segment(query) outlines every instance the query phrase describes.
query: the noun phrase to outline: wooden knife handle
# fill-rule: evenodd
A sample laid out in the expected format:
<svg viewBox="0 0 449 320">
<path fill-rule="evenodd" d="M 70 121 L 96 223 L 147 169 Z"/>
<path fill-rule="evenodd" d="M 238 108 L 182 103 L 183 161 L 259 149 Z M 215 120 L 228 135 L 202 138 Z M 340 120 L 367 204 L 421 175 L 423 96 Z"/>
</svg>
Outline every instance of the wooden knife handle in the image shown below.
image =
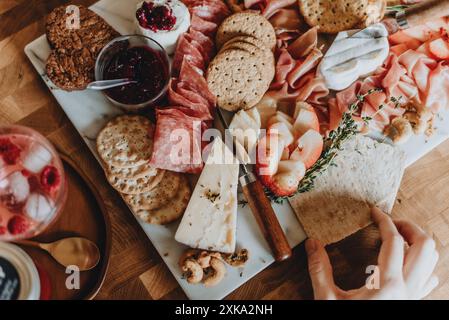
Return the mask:
<svg viewBox="0 0 449 320">
<path fill-rule="evenodd" d="M 291 257 L 292 253 L 290 246 L 271 205 L 270 201 L 265 194 L 264 190 L 260 182 L 255 178 L 254 174 L 250 172 L 240 178 L 240 182 L 247 201 L 265 238 L 269 245 L 276 261 L 282 261 Z"/>
<path fill-rule="evenodd" d="M 409 27 L 413 27 L 424 23 L 428 21 L 446 16 L 449 16 L 449 0 L 428 0 L 424 1 L 405 10 L 405 16 Z"/>
</svg>

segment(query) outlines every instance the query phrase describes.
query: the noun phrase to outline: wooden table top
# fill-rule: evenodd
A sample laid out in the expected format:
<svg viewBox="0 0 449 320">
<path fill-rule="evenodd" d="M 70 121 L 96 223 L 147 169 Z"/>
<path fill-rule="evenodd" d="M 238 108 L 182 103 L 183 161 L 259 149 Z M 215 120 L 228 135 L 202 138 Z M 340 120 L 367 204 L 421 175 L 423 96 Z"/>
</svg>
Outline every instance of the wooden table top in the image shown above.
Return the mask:
<svg viewBox="0 0 449 320">
<path fill-rule="evenodd" d="M 75 161 L 95 181 L 100 192 L 104 197 L 112 223 L 112 251 L 109 270 L 104 284 L 96 299 L 186 299 L 184 293 L 142 230 L 117 193 L 108 185 L 100 167 L 79 135 L 28 60 L 23 51 L 25 45 L 44 33 L 44 18 L 55 6 L 70 3 L 64 0 L 0 0 L 0 125 L 17 123 L 34 128 L 46 136 L 58 147 Z M 441 283 L 430 297 L 436 299 L 449 299 L 449 140 L 406 170 L 392 216 L 411 219 L 433 234 L 440 252 L 440 260 L 436 269 Z M 313 297 L 307 269 L 307 261 L 303 244 L 294 249 L 294 257 L 283 263 L 275 263 L 229 295 L 227 299 L 309 299 Z M 336 281 L 342 288 L 348 289 L 363 285 L 367 276 L 365 272 L 365 266 L 376 263 L 379 242 L 378 231 L 373 227 L 369 227 L 339 243 L 329 247 L 328 251 L 333 264 Z M 91 5 L 95 0 L 69 1 L 75 4 Z"/>
</svg>

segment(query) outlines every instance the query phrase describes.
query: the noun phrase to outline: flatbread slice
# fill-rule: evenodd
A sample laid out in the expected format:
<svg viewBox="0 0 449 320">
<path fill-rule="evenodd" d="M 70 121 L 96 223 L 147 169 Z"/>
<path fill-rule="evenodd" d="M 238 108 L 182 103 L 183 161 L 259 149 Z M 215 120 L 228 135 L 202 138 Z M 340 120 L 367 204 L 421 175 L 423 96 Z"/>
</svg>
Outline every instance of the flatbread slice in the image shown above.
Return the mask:
<svg viewBox="0 0 449 320">
<path fill-rule="evenodd" d="M 341 240 L 367 226 L 371 223 L 370 210 L 372 206 L 377 206 L 386 213 L 391 213 L 404 171 L 405 165 L 405 153 L 398 148 L 384 143 L 380 143 L 370 138 L 358 135 L 343 144 L 343 149 L 335 158 L 335 166 L 330 166 L 327 171 L 316 179 L 314 188 L 310 191 L 291 198 L 290 203 L 309 238 L 319 239 L 324 244 L 330 244 Z"/>
</svg>

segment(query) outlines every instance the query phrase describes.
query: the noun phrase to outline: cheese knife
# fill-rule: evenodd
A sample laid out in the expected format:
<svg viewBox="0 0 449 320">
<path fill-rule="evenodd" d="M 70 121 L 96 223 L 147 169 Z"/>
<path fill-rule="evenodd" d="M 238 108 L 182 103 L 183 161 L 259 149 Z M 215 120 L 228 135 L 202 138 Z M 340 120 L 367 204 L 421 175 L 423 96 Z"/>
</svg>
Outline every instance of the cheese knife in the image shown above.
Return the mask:
<svg viewBox="0 0 449 320">
<path fill-rule="evenodd" d="M 271 250 L 276 261 L 283 261 L 291 257 L 292 253 L 291 248 L 275 214 L 270 202 L 265 193 L 263 187 L 252 171 L 247 166 L 245 162 L 241 158 L 239 152 L 235 152 L 236 148 L 234 139 L 233 138 L 234 154 L 239 161 L 240 165 L 240 174 L 239 181 L 246 199 L 251 210 L 265 239 L 268 243 Z M 218 115 L 226 133 L 229 126 L 225 118 L 221 109 L 217 108 Z"/>
</svg>

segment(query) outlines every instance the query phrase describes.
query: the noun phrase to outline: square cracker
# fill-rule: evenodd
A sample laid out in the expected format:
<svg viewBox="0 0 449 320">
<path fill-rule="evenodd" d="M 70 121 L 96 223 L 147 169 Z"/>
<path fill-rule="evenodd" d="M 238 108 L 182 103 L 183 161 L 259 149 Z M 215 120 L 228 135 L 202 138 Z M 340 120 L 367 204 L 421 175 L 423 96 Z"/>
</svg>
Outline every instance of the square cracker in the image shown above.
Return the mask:
<svg viewBox="0 0 449 320">
<path fill-rule="evenodd" d="M 290 203 L 305 231 L 308 237 L 320 240 L 324 244 L 330 244 L 341 240 L 367 226 L 371 223 L 370 208 L 375 205 L 385 212 L 391 213 L 404 171 L 405 165 L 405 154 L 399 148 L 379 142 L 361 135 L 357 136 L 345 142 L 342 149 L 334 159 L 335 166 L 331 166 L 321 175 L 316 178 L 315 186 L 311 191 L 291 197 Z"/>
</svg>

